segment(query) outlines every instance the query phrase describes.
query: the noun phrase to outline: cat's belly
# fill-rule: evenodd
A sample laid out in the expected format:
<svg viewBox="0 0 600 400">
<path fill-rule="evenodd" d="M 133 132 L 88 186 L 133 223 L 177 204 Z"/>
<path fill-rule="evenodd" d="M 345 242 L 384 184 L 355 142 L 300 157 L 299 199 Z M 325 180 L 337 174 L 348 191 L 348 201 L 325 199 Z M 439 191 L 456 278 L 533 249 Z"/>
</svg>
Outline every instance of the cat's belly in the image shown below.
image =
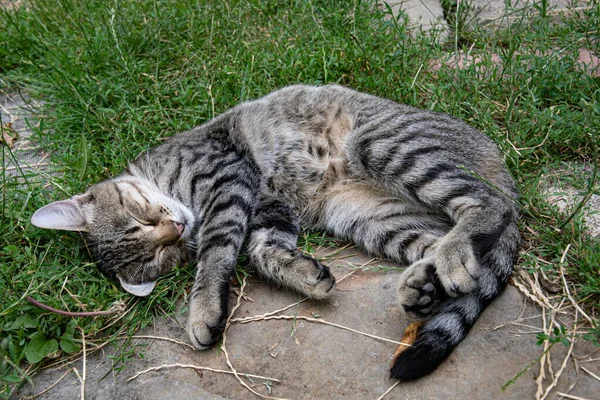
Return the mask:
<svg viewBox="0 0 600 400">
<path fill-rule="evenodd" d="M 273 196 L 283 201 L 296 211 L 305 224 L 317 225 L 320 218 L 321 208 L 328 194 L 333 187 L 342 184 L 355 181 L 349 174 L 346 161 L 342 158 L 330 158 L 316 159 L 309 157 L 305 157 L 294 164 L 295 168 L 288 167 L 284 169 L 286 173 L 277 173 L 267 178 L 264 188 L 268 195 Z"/>
</svg>

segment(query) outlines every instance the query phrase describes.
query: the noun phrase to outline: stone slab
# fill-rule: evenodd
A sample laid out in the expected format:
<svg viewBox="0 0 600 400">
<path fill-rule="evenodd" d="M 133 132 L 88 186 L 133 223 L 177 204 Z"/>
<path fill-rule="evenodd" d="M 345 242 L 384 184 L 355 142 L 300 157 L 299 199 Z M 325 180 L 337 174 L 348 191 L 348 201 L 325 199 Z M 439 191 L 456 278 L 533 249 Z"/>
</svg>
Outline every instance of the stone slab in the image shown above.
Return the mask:
<svg viewBox="0 0 600 400">
<path fill-rule="evenodd" d="M 401 12 L 406 12 L 411 27 L 419 27 L 424 31 L 429 31 L 433 29 L 438 30 L 437 40 L 443 42 L 447 39 L 449 30 L 448 25 L 444 17 L 443 9 L 439 0 L 393 0 L 387 1 L 377 0 L 378 7 L 384 9 L 387 2 L 394 15 L 398 15 Z"/>
<path fill-rule="evenodd" d="M 37 114 L 40 108 L 41 103 L 30 98 L 26 95 L 14 92 L 8 93 L 4 93 L 0 92 L 0 121 L 2 125 L 2 129 L 7 129 L 12 136 L 16 134 L 16 140 L 9 150 L 5 144 L 0 144 L 5 155 L 3 167 L 9 176 L 18 176 L 21 172 L 31 168 L 44 171 L 49 169 L 48 158 L 48 154 L 40 149 L 31 139 L 32 131 L 34 127 L 38 126 L 40 118 Z"/>
<path fill-rule="evenodd" d="M 516 21 L 525 20 L 528 16 L 538 12 L 533 4 L 541 4 L 540 0 L 467 0 L 462 3 L 468 4 L 467 19 L 470 24 L 474 24 L 491 27 L 506 26 Z M 547 0 L 547 5 L 548 15 L 552 16 L 561 13 L 573 12 L 583 8 L 591 7 L 591 1 L 587 0 Z"/>
<path fill-rule="evenodd" d="M 388 379 L 388 367 L 397 345 L 336 328 L 297 319 L 293 320 L 266 320 L 244 324 L 233 323 L 227 333 L 227 346 L 231 361 L 237 371 L 279 379 L 282 383 L 269 383 L 262 379 L 243 379 L 260 394 L 293 399 L 377 399 L 395 382 Z M 538 365 L 527 371 L 504 391 L 500 389 L 540 356 L 542 349 L 535 343 L 540 324 L 540 311 L 522 297 L 516 288 L 510 286 L 483 314 L 468 336 L 441 367 L 431 375 L 417 381 L 399 384 L 385 397 L 391 399 L 435 399 L 468 397 L 472 400 L 483 399 L 523 399 L 535 397 Z M 85 395 L 87 400 L 138 399 L 244 399 L 254 397 L 231 376 L 207 371 L 173 368 L 147 373 L 127 383 L 136 372 L 152 367 L 175 363 L 195 365 L 228 370 L 224 355 L 218 348 L 200 352 L 164 340 L 134 339 L 141 346 L 139 355 L 130 359 L 119 373 L 113 372 L 113 358 L 117 360 L 123 350 L 113 345 L 87 357 Z M 358 270 L 342 280 L 329 301 L 321 302 L 308 301 L 288 310 L 283 314 L 316 317 L 384 338 L 398 340 L 409 322 L 402 315 L 395 301 L 396 284 L 400 271 Z M 261 315 L 295 303 L 299 298 L 296 294 L 273 286 L 253 277 L 244 292 L 254 301 L 244 301 L 234 317 Z M 184 315 L 177 318 L 158 318 L 153 327 L 143 330 L 138 334 L 170 338 L 187 342 Z M 81 376 L 83 366 L 81 359 L 74 364 L 45 370 L 33 378 L 34 386 L 23 387 L 16 398 L 38 393 L 47 388 L 66 371 L 75 367 Z M 62 381 L 39 398 L 60 400 L 80 397 L 81 384 L 75 373 L 69 372 Z M 571 394 L 592 400 L 600 391 L 600 382 L 582 374 Z M 361 255 L 330 263 L 332 270 L 338 279 L 352 272 L 353 268 L 369 261 L 368 257 Z M 559 390 L 566 391 L 577 378 L 571 364 L 559 382 Z M 556 347 L 554 363 L 560 363 L 566 350 Z M 600 363 L 586 363 L 586 367 L 600 375 Z M 577 348 L 577 355 L 583 355 L 590 351 Z"/>
</svg>

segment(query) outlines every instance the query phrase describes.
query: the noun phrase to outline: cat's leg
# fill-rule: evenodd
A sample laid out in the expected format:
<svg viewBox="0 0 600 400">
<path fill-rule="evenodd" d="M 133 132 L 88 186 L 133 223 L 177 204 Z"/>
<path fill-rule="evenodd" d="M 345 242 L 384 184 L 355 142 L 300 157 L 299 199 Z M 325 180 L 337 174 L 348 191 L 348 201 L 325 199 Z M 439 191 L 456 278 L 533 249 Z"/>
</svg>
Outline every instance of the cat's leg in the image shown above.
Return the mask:
<svg viewBox="0 0 600 400">
<path fill-rule="evenodd" d="M 256 195 L 247 183 L 240 184 L 244 170 L 239 169 L 229 177 L 225 184 L 221 184 L 220 189 L 215 189 L 204 206 L 202 222 L 196 235 L 197 251 L 197 271 L 194 284 L 189 296 L 188 334 L 193 345 L 199 349 L 206 349 L 215 343 L 220 337 L 225 327 L 230 289 L 230 279 L 235 269 L 239 252 L 245 240 L 251 218 L 257 203 Z"/>
<path fill-rule="evenodd" d="M 209 223 L 201 229 L 198 253 L 197 270 L 194 284 L 190 294 L 189 302 L 188 333 L 192 344 L 199 349 L 205 349 L 213 345 L 219 338 L 225 326 L 228 309 L 228 301 L 230 289 L 230 278 L 234 271 L 239 251 L 243 243 L 246 227 L 243 223 L 232 225 L 226 228 L 222 225 Z M 246 217 L 241 215 L 231 220 L 243 221 Z"/>
<path fill-rule="evenodd" d="M 446 295 L 435 270 L 434 261 L 438 245 L 442 239 L 452 227 L 451 221 L 442 215 L 422 207 L 407 198 L 393 197 L 380 190 L 360 184 L 347 184 L 343 183 L 330 188 L 319 207 L 321 211 L 319 218 L 321 226 L 340 237 L 348 238 L 371 254 L 393 260 L 402 265 L 409 265 L 400 277 L 398 289 L 398 299 L 405 312 L 420 317 L 432 315 Z"/>
<path fill-rule="evenodd" d="M 248 247 L 251 264 L 261 275 L 278 284 L 295 290 L 306 296 L 317 299 L 323 299 L 333 292 L 335 284 L 335 279 L 328 268 L 315 259 L 307 256 L 297 250 L 296 246 L 300 225 L 297 217 L 287 205 L 275 199 L 265 199 L 261 202 L 257 212 L 253 218 Z"/>
<path fill-rule="evenodd" d="M 391 134 L 372 137 L 368 135 L 354 137 L 349 149 L 349 167 L 355 177 L 395 195 L 411 197 L 416 202 L 433 210 L 438 210 L 452 221 L 453 228 L 438 244 L 435 257 L 435 268 L 442 284 L 450 296 L 457 296 L 479 290 L 492 296 L 497 294 L 510 275 L 519 243 L 519 235 L 516 222 L 518 215 L 515 186 L 505 169 L 494 145 L 479 134 L 472 134 L 472 128 L 461 124 L 457 121 L 448 121 L 454 127 L 472 135 L 471 147 L 460 148 L 454 143 L 461 137 L 454 138 L 452 143 L 444 143 L 445 132 L 435 132 L 440 135 L 422 137 L 417 134 L 408 135 L 391 131 Z"/>
</svg>

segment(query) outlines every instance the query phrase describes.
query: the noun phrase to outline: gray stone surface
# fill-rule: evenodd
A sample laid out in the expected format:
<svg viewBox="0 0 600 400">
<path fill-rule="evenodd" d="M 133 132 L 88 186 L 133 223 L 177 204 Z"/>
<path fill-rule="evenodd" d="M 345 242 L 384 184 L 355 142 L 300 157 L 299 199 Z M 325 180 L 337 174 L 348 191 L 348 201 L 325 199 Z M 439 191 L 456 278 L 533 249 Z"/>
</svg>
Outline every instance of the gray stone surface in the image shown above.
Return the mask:
<svg viewBox="0 0 600 400">
<path fill-rule="evenodd" d="M 443 14 L 443 10 L 439 0 L 391 0 L 387 1 L 377 0 L 377 3 L 380 8 L 384 8 L 386 3 L 389 5 L 394 15 L 398 15 L 401 11 L 405 12 L 412 27 L 421 27 L 425 32 L 434 29 L 440 31 L 437 37 L 440 42 L 447 40 L 449 28 Z"/>
<path fill-rule="evenodd" d="M 574 212 L 579 205 L 585 198 L 587 194 L 587 188 L 579 189 L 561 179 L 562 178 L 575 175 L 581 177 L 585 177 L 585 181 L 591 179 L 593 171 L 593 165 L 587 164 L 572 164 L 560 169 L 551 170 L 548 174 L 543 177 L 543 184 L 541 188 L 548 201 L 552 204 L 556 205 L 565 216 L 565 218 Z M 595 194 L 591 194 L 583 208 L 583 220 L 588 228 L 588 233 L 593 236 L 600 237 L 600 195 Z M 600 178 L 596 178 L 596 192 L 600 183 Z"/>
<path fill-rule="evenodd" d="M 301 320 L 271 320 L 231 325 L 227 335 L 227 346 L 231 361 L 238 372 L 260 375 L 282 380 L 271 385 L 271 396 L 295 399 L 377 399 L 395 382 L 388 380 L 388 367 L 397 345 L 336 328 Z M 503 391 L 499 390 L 539 356 L 542 350 L 536 343 L 535 333 L 540 328 L 540 311 L 529 303 L 514 287 L 509 286 L 503 295 L 488 308 L 467 337 L 441 367 L 431 375 L 415 382 L 400 383 L 385 397 L 391 399 L 447 399 L 468 397 L 472 399 L 521 399 L 534 398 L 536 389 L 534 379 L 540 368 L 536 365 Z M 174 368 L 144 374 L 133 381 L 126 381 L 138 371 L 165 364 L 188 364 L 228 370 L 223 353 L 217 349 L 200 352 L 164 340 L 134 339 L 133 343 L 148 344 L 137 348 L 144 353 L 131 359 L 120 373 L 112 372 L 111 356 L 118 356 L 121 349 L 114 347 L 105 348 L 87 357 L 86 369 L 85 398 L 93 400 L 132 399 L 243 399 L 254 397 L 231 376 L 208 371 Z M 388 339 L 399 340 L 408 321 L 402 316 L 395 301 L 395 287 L 400 271 L 357 271 L 341 281 L 331 299 L 325 302 L 308 301 L 287 310 L 284 314 L 319 318 Z M 296 302 L 299 296 L 252 278 L 244 292 L 254 301 L 244 301 L 234 317 L 248 317 L 274 311 Z M 76 368 L 81 376 L 84 364 L 80 360 L 73 364 L 46 370 L 34 377 L 34 387 L 25 387 L 15 398 L 19 398 L 43 391 L 70 369 Z M 182 318 L 159 318 L 153 326 L 138 333 L 188 342 Z M 71 399 L 80 397 L 81 383 L 74 372 L 69 372 L 62 381 L 43 395 L 41 399 Z M 598 398 L 600 383 L 582 373 L 570 394 L 589 399 Z M 332 270 L 338 279 L 353 271 L 350 265 L 363 265 L 370 259 L 362 255 L 331 262 Z M 571 364 L 559 381 L 558 390 L 565 392 L 577 378 Z M 263 396 L 269 394 L 263 379 L 244 380 Z M 555 364 L 562 362 L 563 348 L 558 345 L 553 351 Z M 584 364 L 600 375 L 600 363 Z M 589 354 L 590 349 L 576 347 L 576 355 Z"/>
<path fill-rule="evenodd" d="M 36 114 L 40 107 L 40 103 L 22 94 L 13 92 L 9 93 L 4 93 L 0 92 L 0 119 L 3 129 L 7 129 L 11 135 L 16 134 L 17 138 L 12 146 L 9 150 L 5 144 L 1 144 L 4 155 L 4 167 L 8 175 L 18 175 L 22 172 L 30 168 L 34 168 L 38 170 L 49 170 L 48 154 L 39 148 L 31 141 L 32 129 L 39 124 L 39 116 Z"/>
<path fill-rule="evenodd" d="M 462 2 L 467 6 L 467 20 L 470 24 L 493 27 L 502 26 L 506 26 L 517 21 L 526 19 L 527 16 L 539 11 L 533 6 L 542 2 L 538 0 L 509 0 L 505 1 L 497 0 L 467 0 Z M 582 8 L 591 7 L 591 1 L 587 0 L 548 0 L 547 5 L 548 15 L 556 15 L 562 12 L 572 12 Z"/>
</svg>

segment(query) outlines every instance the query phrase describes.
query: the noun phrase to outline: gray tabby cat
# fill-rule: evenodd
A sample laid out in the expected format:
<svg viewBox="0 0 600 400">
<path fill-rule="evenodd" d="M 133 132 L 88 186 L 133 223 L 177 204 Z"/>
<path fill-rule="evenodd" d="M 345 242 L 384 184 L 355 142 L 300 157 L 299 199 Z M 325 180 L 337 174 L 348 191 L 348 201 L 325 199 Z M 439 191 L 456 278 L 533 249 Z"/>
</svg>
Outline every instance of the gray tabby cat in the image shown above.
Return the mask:
<svg viewBox="0 0 600 400">
<path fill-rule="evenodd" d="M 517 227 L 516 188 L 494 143 L 480 132 L 451 116 L 417 109 L 334 85 L 319 87 L 298 85 L 284 88 L 257 100 L 243 103 L 201 126 L 179 134 L 140 156 L 120 176 L 92 186 L 83 194 L 44 206 L 33 215 L 32 224 L 44 228 L 82 231 L 101 271 L 128 291 L 141 297 L 151 292 L 155 281 L 189 256 L 197 266 L 196 279 L 190 294 L 189 338 L 197 349 L 207 349 L 219 339 L 227 316 L 229 285 L 239 252 L 245 243 L 253 267 L 264 277 L 314 299 L 327 298 L 334 289 L 335 279 L 327 267 L 295 249 L 301 223 L 354 242 L 371 254 L 411 266 L 400 277 L 398 296 L 400 305 L 407 312 L 427 319 L 412 346 L 395 357 L 390 376 L 404 380 L 415 379 L 433 371 L 465 336 L 487 304 L 498 296 L 511 274 L 520 239 Z"/>
</svg>

